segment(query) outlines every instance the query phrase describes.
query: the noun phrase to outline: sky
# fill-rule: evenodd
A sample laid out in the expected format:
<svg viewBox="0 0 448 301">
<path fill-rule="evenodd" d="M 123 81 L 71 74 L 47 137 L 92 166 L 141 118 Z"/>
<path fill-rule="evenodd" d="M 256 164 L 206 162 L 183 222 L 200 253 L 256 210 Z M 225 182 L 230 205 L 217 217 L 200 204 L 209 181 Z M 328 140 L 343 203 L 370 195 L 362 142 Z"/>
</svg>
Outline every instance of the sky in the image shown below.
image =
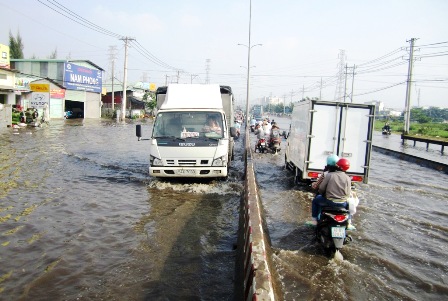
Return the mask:
<svg viewBox="0 0 448 301">
<path fill-rule="evenodd" d="M 25 58 L 47 58 L 56 50 L 58 59 L 89 60 L 105 70 L 103 85 L 109 85 L 112 74 L 112 57 L 115 57 L 115 78 L 120 81 L 124 80 L 125 37 L 129 38 L 127 83 L 132 85 L 140 81 L 150 82 L 160 86 L 170 83 L 212 83 L 231 86 L 237 101 L 244 109 L 246 102 L 248 56 L 250 44 L 250 105 L 258 103 L 265 97 L 274 97 L 287 104 L 298 101 L 304 97 L 315 97 L 331 101 L 346 94 L 346 102 L 362 103 L 375 100 L 383 102 L 386 108 L 404 109 L 411 39 L 415 39 L 410 105 L 448 107 L 448 1 L 442 0 L 339 0 L 304 1 L 300 0 L 253 0 L 250 7 L 250 0 L 166 0 L 162 1 L 148 0 L 117 1 L 113 0 L 68 1 L 64 0 L 0 0 L 1 12 L 0 25 L 0 44 L 9 45 L 9 33 L 16 37 L 19 32 L 22 39 Z"/>
</svg>

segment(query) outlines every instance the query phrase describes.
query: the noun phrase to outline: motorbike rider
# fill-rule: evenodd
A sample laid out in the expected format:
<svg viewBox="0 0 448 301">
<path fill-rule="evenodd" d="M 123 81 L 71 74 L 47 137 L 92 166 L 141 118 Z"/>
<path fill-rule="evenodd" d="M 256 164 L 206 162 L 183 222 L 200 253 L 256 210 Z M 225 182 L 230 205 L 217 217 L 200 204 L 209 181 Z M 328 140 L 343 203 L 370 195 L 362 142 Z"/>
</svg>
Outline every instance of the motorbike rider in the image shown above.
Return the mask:
<svg viewBox="0 0 448 301">
<path fill-rule="evenodd" d="M 274 123 L 271 128 L 270 133 L 270 143 L 269 141 L 270 146 L 272 146 L 274 142 L 273 139 L 279 139 L 280 137 L 280 128 L 276 125 L 278 124 Z"/>
<path fill-rule="evenodd" d="M 326 162 L 328 163 L 327 164 L 324 168 L 323 172 L 317 180 L 317 181 L 312 183 L 311 187 L 315 190 L 318 190 L 319 186 L 322 182 L 328 172 L 332 172 L 336 170 L 336 163 L 338 162 L 339 158 L 337 155 L 333 154 L 328 156 Z"/>
<path fill-rule="evenodd" d="M 250 127 L 255 127 L 255 126 L 257 122 L 255 118 L 253 116 L 250 122 Z"/>
<path fill-rule="evenodd" d="M 388 122 L 386 122 L 383 128 L 383 132 L 384 131 L 390 132 L 390 126 Z"/>
<path fill-rule="evenodd" d="M 321 207 L 326 206 L 347 208 L 347 201 L 350 195 L 351 189 L 351 179 L 345 172 L 349 169 L 350 165 L 349 159 L 341 158 L 336 162 L 335 171 L 327 173 L 324 178 L 318 189 L 319 194 L 312 200 L 312 220 L 305 223 L 308 225 L 317 225 L 317 220 Z"/>
<path fill-rule="evenodd" d="M 263 127 L 265 131 L 265 135 L 269 136 L 271 132 L 271 127 L 272 129 L 271 123 L 267 121 L 269 120 L 265 119 L 263 122 Z"/>
<path fill-rule="evenodd" d="M 265 139 L 265 132 L 263 128 L 263 127 L 258 124 L 255 126 L 255 130 L 254 132 L 258 139 L 256 144 L 255 147 L 255 151 L 258 148 L 262 139 Z"/>
</svg>

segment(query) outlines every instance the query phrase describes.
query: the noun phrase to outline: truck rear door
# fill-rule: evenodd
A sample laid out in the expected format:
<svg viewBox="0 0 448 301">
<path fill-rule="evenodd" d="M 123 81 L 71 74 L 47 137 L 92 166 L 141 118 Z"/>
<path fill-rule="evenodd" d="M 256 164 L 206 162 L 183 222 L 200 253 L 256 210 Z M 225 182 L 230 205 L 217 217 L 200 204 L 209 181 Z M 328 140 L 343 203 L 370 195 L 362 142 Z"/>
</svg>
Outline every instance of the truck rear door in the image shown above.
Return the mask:
<svg viewBox="0 0 448 301">
<path fill-rule="evenodd" d="M 341 127 L 339 137 L 339 151 L 340 157 L 344 157 L 350 160 L 350 168 L 348 172 L 363 175 L 367 178 L 368 172 L 368 167 L 370 160 L 373 118 L 372 117 L 373 113 L 369 107 L 341 106 Z"/>
<path fill-rule="evenodd" d="M 326 159 L 329 154 L 337 154 L 337 147 L 338 139 L 340 114 L 339 107 L 332 103 L 325 104 L 319 103 L 314 103 L 312 109 L 312 114 L 310 123 L 311 127 L 309 132 L 311 137 L 308 149 L 308 153 L 306 157 L 308 158 L 308 170 L 322 170 L 326 164 Z"/>
</svg>

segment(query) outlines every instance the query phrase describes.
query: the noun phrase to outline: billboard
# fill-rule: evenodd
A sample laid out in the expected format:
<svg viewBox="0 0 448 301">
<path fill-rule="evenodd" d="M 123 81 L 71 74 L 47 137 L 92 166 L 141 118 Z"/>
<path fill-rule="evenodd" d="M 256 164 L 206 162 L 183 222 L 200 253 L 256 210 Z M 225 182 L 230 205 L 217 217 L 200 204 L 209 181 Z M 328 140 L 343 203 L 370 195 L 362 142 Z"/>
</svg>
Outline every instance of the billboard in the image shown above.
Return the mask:
<svg viewBox="0 0 448 301">
<path fill-rule="evenodd" d="M 8 46 L 1 44 L 0 45 L 0 67 L 10 69 L 10 51 L 9 46 Z"/>
<path fill-rule="evenodd" d="M 94 92 L 101 93 L 102 83 L 102 71 L 100 70 L 92 69 L 82 66 L 77 65 L 72 63 L 64 63 L 64 86 L 69 90 L 80 90 L 90 92 Z"/>
</svg>

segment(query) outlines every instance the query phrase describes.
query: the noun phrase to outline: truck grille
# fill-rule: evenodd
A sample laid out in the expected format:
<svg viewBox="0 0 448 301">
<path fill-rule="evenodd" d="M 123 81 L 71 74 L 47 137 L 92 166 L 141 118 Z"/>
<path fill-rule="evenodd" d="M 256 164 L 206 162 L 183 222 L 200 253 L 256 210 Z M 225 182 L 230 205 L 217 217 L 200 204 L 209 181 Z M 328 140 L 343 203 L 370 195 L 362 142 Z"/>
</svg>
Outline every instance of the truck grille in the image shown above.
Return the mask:
<svg viewBox="0 0 448 301">
<path fill-rule="evenodd" d="M 200 160 L 200 161 L 193 159 L 181 159 L 179 160 L 170 159 L 166 160 L 166 165 L 169 166 L 196 166 L 198 165 L 207 166 L 209 162 L 209 160 Z"/>
</svg>

